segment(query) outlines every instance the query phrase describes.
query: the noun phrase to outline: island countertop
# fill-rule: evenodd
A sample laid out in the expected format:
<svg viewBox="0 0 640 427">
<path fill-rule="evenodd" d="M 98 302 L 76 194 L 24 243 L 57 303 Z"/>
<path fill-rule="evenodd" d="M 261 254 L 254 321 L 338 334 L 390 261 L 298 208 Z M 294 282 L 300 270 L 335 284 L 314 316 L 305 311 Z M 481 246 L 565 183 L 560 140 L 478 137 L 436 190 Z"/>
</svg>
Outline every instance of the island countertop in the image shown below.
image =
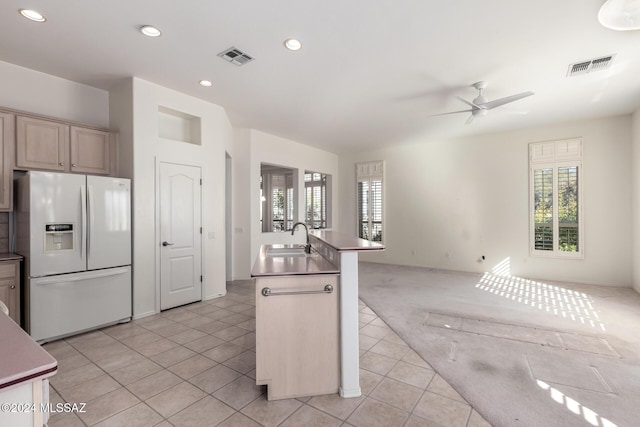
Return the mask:
<svg viewBox="0 0 640 427">
<path fill-rule="evenodd" d="M 318 274 L 339 274 L 339 269 L 321 255 L 314 251 L 309 256 L 268 256 L 267 251 L 272 248 L 291 248 L 298 247 L 301 245 L 279 244 L 272 244 L 268 245 L 262 245 L 258 256 L 251 272 L 251 277 L 270 276 L 305 275 Z"/>
<path fill-rule="evenodd" d="M 346 234 L 334 231 L 326 230 L 311 230 L 309 233 L 310 237 L 314 237 L 324 242 L 339 252 L 344 251 L 375 251 L 384 250 L 385 246 L 377 242 L 374 242 L 359 238 Z"/>
<path fill-rule="evenodd" d="M 54 374 L 57 369 L 57 361 L 38 344 L 11 319 L 7 316 L 0 313 L 0 364 L 0 391 L 28 381 L 45 378 Z"/>
</svg>

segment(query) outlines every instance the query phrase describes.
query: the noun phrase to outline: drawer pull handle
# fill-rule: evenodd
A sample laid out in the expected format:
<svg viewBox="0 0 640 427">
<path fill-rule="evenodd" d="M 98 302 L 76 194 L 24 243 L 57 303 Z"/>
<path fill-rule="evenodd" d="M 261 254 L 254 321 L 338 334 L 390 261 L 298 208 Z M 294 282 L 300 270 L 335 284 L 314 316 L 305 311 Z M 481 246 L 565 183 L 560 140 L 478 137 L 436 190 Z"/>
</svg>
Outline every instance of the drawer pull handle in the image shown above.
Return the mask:
<svg viewBox="0 0 640 427">
<path fill-rule="evenodd" d="M 59 166 L 64 166 L 64 162 L 59 162 Z"/>
<path fill-rule="evenodd" d="M 323 290 L 305 291 L 281 292 L 272 292 L 270 288 L 266 287 L 262 288 L 261 293 L 264 297 L 271 296 L 295 295 L 310 294 L 318 294 L 329 293 L 329 294 L 333 292 L 333 286 L 329 284 L 324 286 Z"/>
</svg>

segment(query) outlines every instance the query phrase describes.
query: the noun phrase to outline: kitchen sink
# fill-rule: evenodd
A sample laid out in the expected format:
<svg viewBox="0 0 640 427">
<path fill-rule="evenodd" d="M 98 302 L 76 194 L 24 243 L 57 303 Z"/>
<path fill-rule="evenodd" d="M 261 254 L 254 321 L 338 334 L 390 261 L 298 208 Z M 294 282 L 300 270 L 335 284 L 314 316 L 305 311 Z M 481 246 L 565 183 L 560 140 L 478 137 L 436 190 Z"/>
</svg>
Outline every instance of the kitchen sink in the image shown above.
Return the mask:
<svg viewBox="0 0 640 427">
<path fill-rule="evenodd" d="M 312 254 L 306 254 L 304 251 L 304 247 L 286 247 L 284 248 L 273 248 L 267 249 L 266 254 L 269 257 L 302 257 L 309 256 Z"/>
</svg>

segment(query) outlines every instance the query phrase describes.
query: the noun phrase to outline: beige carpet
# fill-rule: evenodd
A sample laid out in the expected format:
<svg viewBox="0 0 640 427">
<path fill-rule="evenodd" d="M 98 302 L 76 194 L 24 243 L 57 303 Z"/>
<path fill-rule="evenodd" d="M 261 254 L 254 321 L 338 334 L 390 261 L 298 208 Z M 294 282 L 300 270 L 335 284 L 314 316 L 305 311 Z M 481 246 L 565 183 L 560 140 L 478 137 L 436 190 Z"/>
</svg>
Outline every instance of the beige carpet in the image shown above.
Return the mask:
<svg viewBox="0 0 640 427">
<path fill-rule="evenodd" d="M 482 275 L 422 268 L 360 262 L 360 297 L 412 347 L 482 415 L 494 426 L 640 426 L 640 296 L 634 290 L 522 279 L 510 276 L 504 269 Z"/>
</svg>

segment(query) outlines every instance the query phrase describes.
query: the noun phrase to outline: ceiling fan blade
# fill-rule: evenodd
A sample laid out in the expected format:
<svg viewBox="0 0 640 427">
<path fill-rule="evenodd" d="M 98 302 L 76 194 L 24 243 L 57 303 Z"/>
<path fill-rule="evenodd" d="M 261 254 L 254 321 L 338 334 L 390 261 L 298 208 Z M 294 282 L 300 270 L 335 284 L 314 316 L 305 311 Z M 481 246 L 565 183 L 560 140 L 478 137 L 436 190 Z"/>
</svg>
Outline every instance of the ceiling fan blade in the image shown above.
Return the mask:
<svg viewBox="0 0 640 427">
<path fill-rule="evenodd" d="M 457 96 L 457 100 L 458 99 L 468 105 L 475 109 L 481 109 L 482 107 L 473 103 L 473 102 L 465 100 L 465 99 L 459 96 Z"/>
<path fill-rule="evenodd" d="M 449 112 L 432 115 L 428 116 L 431 117 L 440 116 L 444 115 L 455 114 L 460 113 L 469 112 L 473 111 L 470 109 L 466 109 L 468 110 L 464 110 Z"/>
<path fill-rule="evenodd" d="M 472 116 L 471 114 L 467 120 L 466 120 L 465 124 L 467 125 L 471 123 L 474 119 L 475 116 L 472 113 Z"/>
<path fill-rule="evenodd" d="M 492 109 L 502 105 L 516 101 L 526 97 L 534 95 L 534 93 L 530 91 L 517 94 L 498 99 L 482 104 L 482 108 L 487 109 Z"/>
</svg>

